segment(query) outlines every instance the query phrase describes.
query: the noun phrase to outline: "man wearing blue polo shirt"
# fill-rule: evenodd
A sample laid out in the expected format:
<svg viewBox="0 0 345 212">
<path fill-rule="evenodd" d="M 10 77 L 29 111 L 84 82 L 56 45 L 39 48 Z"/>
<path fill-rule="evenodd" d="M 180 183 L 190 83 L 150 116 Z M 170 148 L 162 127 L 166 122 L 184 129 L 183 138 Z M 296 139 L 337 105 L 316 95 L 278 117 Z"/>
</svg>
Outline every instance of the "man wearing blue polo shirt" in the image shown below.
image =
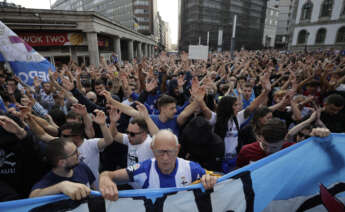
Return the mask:
<svg viewBox="0 0 345 212">
<path fill-rule="evenodd" d="M 194 162 L 185 160 L 177 157 L 180 147 L 176 136 L 170 130 L 160 130 L 153 138 L 151 145 L 155 158 L 127 167 L 128 168 L 114 171 L 105 171 L 100 176 L 100 191 L 105 199 L 114 200 L 118 200 L 118 190 L 116 184 L 113 182 L 133 182 L 136 184 L 136 188 L 156 188 L 179 187 L 183 187 L 189 185 L 194 181 L 200 179 L 205 189 L 212 189 L 217 180 L 217 177 L 208 175 L 200 165 Z"/>
</svg>

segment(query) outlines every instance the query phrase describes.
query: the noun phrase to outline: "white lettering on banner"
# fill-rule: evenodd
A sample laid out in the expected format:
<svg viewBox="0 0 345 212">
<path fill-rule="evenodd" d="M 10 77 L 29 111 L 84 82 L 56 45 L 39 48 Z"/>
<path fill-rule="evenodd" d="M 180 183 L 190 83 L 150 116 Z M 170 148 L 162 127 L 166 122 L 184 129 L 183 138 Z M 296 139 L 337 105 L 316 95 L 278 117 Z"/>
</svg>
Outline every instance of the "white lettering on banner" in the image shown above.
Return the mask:
<svg viewBox="0 0 345 212">
<path fill-rule="evenodd" d="M 61 36 L 46 36 L 46 39 L 47 43 L 53 42 L 56 43 L 56 42 L 65 43 L 66 41 L 64 36 L 60 35 Z"/>
<path fill-rule="evenodd" d="M 36 43 L 34 44 L 38 43 L 42 43 L 43 41 L 43 40 L 42 36 L 39 36 L 33 35 L 31 36 L 23 36 L 22 38 L 25 42 L 30 43 Z"/>
<path fill-rule="evenodd" d="M 21 71 L 18 75 L 23 82 L 27 83 L 29 80 L 29 78 L 35 79 L 33 78 L 36 76 L 44 81 L 48 81 L 49 79 L 48 74 L 43 71 L 29 71 L 28 73 L 22 72 Z"/>
<path fill-rule="evenodd" d="M 37 54 L 38 55 L 32 54 L 28 55 L 26 55 L 26 61 L 29 62 L 40 61 L 41 60 L 41 56 Z"/>
<path fill-rule="evenodd" d="M 7 169 L 2 169 L 0 170 L 0 174 L 15 174 L 16 173 L 16 169 L 14 168 L 11 168 Z"/>
</svg>

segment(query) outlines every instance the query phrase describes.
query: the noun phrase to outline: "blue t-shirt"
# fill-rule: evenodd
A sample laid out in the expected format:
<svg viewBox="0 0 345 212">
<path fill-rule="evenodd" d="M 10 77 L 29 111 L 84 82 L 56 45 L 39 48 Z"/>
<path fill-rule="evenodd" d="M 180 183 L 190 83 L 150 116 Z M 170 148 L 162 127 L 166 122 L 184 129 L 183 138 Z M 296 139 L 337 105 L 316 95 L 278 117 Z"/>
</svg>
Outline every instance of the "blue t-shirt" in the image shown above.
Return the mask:
<svg viewBox="0 0 345 212">
<path fill-rule="evenodd" d="M 135 183 L 133 187 L 137 188 L 157 188 L 178 187 L 182 187 L 186 186 L 190 184 L 194 181 L 199 179 L 206 173 L 204 169 L 197 163 L 179 158 L 176 159 L 176 163 L 175 168 L 172 173 L 168 175 L 164 174 L 159 170 L 157 162 L 155 158 L 150 159 L 126 168 L 130 181 Z"/>
<path fill-rule="evenodd" d="M 41 189 L 46 188 L 61 182 L 64 181 L 70 181 L 72 182 L 84 184 L 90 187 L 94 182 L 95 178 L 90 169 L 85 163 L 81 162 L 80 161 L 79 165 L 74 168 L 72 177 L 62 177 L 57 175 L 53 172 L 51 171 L 44 176 L 40 181 L 33 186 L 32 191 L 36 189 Z"/>
<path fill-rule="evenodd" d="M 150 115 L 151 118 L 156 125 L 160 130 L 163 129 L 171 129 L 173 133 L 177 136 L 179 136 L 179 125 L 178 127 L 177 119 L 178 115 L 175 115 L 173 119 L 171 119 L 164 123 L 160 121 L 159 116 L 160 115 Z"/>
</svg>

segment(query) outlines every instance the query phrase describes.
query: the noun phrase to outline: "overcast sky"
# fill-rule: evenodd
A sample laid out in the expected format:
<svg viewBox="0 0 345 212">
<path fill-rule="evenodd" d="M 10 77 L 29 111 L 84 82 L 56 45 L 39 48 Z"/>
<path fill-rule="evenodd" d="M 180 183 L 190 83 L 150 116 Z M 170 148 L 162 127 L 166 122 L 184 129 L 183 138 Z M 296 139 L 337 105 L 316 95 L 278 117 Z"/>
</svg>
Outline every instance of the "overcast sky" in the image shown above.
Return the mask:
<svg viewBox="0 0 345 212">
<path fill-rule="evenodd" d="M 169 24 L 171 31 L 170 35 L 172 40 L 172 43 L 176 44 L 177 43 L 178 25 L 178 0 L 157 0 L 158 4 L 158 10 L 163 20 L 169 23 Z M 18 5 L 28 8 L 50 9 L 50 0 L 7 0 L 7 2 L 14 3 Z M 52 5 L 56 0 L 51 0 Z"/>
</svg>

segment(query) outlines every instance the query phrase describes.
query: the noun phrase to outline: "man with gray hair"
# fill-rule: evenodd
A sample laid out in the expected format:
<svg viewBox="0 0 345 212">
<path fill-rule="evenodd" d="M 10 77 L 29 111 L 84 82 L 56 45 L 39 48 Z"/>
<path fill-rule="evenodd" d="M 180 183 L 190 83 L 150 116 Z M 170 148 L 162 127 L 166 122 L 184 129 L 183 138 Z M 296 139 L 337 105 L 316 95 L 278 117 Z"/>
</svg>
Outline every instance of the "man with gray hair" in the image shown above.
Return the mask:
<svg viewBox="0 0 345 212">
<path fill-rule="evenodd" d="M 105 171 L 100 176 L 100 191 L 105 199 L 114 200 L 118 199 L 118 190 L 116 184 L 113 182 L 135 182 L 138 187 L 136 188 L 156 188 L 179 187 L 183 187 L 188 185 L 195 181 L 200 179 L 205 189 L 212 189 L 217 180 L 217 177 L 208 175 L 204 169 L 197 163 L 185 160 L 177 157 L 180 149 L 180 145 L 176 136 L 169 130 L 160 130 L 153 138 L 151 145 L 152 150 L 154 154 L 154 158 L 145 161 L 126 168 L 114 171 Z"/>
</svg>

